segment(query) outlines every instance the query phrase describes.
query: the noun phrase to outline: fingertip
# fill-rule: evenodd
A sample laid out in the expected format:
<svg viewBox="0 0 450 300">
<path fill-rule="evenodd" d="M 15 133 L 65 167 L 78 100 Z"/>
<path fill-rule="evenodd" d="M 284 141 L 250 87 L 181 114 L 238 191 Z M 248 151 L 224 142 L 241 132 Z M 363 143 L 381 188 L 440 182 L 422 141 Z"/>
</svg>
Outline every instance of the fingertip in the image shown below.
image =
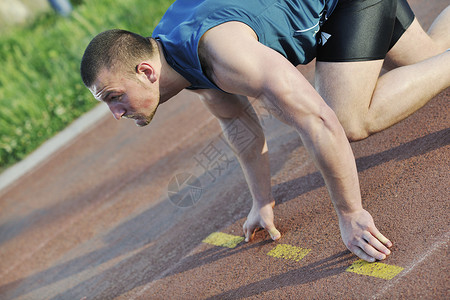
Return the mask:
<svg viewBox="0 0 450 300">
<path fill-rule="evenodd" d="M 385 240 L 381 240 L 382 243 L 387 247 L 388 247 L 388 248 L 393 246 L 393 244 L 389 239 L 385 238 Z"/>
<path fill-rule="evenodd" d="M 274 241 L 280 239 L 281 238 L 281 234 L 279 231 L 277 234 L 272 237 L 272 238 Z"/>
<path fill-rule="evenodd" d="M 278 238 L 281 238 L 281 233 L 274 227 L 268 230 L 268 231 L 273 241 L 280 239 Z"/>
</svg>

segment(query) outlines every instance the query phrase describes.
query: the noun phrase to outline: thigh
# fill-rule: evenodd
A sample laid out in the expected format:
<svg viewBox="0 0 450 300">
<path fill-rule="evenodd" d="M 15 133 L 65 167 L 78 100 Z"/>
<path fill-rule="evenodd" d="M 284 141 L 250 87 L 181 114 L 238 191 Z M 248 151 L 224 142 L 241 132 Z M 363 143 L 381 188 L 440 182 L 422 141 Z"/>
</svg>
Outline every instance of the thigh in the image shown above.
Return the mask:
<svg viewBox="0 0 450 300">
<path fill-rule="evenodd" d="M 384 59 L 384 58 L 390 47 L 394 29 L 396 22 L 396 16 L 397 0 L 349 0 L 340 2 L 329 18 L 321 28 L 320 39 L 318 44 L 317 61 L 338 62 L 363 61 Z"/>
<path fill-rule="evenodd" d="M 359 122 L 367 115 L 386 54 L 394 44 L 402 44 L 396 42 L 410 25 L 414 16 L 405 0 L 351 0 L 341 2 L 341 4 L 322 28 L 322 33 L 329 31 L 332 35 L 326 43 L 319 47 L 316 68 L 315 86 L 319 93 L 335 112 L 345 128 L 354 127 L 347 122 Z M 392 49 L 393 54 L 398 50 Z"/>
<path fill-rule="evenodd" d="M 396 55 L 403 53 L 406 48 L 417 49 L 424 43 L 431 48 L 431 40 L 423 31 L 414 18 L 414 14 L 406 0 L 341 0 L 332 15 L 321 28 L 317 59 L 321 61 L 335 62 L 350 61 L 363 61 L 384 59 L 388 51 L 395 46 L 388 60 L 396 64 L 402 64 L 402 57 Z M 425 49 L 421 56 L 431 56 L 431 49 Z M 411 42 L 414 38 L 419 38 L 414 46 Z M 410 60 L 408 57 L 403 60 Z M 403 37 L 406 30 L 407 34 Z"/>
<path fill-rule="evenodd" d="M 370 105 L 383 62 L 383 60 L 371 60 L 373 61 L 351 62 L 326 62 L 316 61 L 315 86 L 319 93 L 327 103 L 335 112 L 345 129 L 354 127 L 352 122 L 359 122 L 366 114 Z"/>
<path fill-rule="evenodd" d="M 392 67 L 408 65 L 416 63 L 441 53 L 445 50 L 440 47 L 423 29 L 416 18 L 397 42 L 387 54 L 386 59 L 387 63 Z"/>
</svg>

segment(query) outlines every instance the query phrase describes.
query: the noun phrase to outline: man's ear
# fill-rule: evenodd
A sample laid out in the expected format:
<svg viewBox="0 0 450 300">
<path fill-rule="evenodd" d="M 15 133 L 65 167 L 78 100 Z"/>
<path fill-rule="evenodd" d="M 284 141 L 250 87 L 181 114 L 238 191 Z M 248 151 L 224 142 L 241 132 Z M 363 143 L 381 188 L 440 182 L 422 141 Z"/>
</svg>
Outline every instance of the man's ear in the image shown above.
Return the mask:
<svg viewBox="0 0 450 300">
<path fill-rule="evenodd" d="M 155 70 L 152 65 L 147 62 L 140 62 L 136 67 L 136 71 L 137 75 L 143 74 L 144 75 L 145 75 L 150 82 L 153 83 L 157 81 L 157 75 Z"/>
</svg>

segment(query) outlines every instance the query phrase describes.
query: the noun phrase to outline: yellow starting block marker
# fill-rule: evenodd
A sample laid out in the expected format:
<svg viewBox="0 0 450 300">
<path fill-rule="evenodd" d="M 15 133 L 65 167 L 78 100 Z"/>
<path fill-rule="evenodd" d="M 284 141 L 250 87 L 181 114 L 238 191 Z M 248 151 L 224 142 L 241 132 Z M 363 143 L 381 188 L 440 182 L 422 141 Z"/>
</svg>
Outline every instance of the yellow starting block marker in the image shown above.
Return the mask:
<svg viewBox="0 0 450 300">
<path fill-rule="evenodd" d="M 404 268 L 397 266 L 393 265 L 389 265 L 382 263 L 377 262 L 371 263 L 367 262 L 363 260 L 358 260 L 346 269 L 347 272 L 351 272 L 363 275 L 371 276 L 387 280 L 389 280 L 393 278 L 401 272 Z"/>
<path fill-rule="evenodd" d="M 299 261 L 307 255 L 311 250 L 312 249 L 307 249 L 286 244 L 278 244 L 277 246 L 267 253 L 267 255 L 274 257 L 287 259 L 290 260 Z"/>
<path fill-rule="evenodd" d="M 204 239 L 203 242 L 217 246 L 231 248 L 235 248 L 238 244 L 244 240 L 244 237 L 218 232 L 214 232 Z"/>
</svg>

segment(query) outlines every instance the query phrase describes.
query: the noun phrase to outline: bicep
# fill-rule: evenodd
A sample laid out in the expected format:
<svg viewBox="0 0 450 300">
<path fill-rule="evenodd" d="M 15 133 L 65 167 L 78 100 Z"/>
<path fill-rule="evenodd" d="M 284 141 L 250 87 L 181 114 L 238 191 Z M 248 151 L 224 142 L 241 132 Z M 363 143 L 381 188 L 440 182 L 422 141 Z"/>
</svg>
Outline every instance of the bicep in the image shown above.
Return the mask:
<svg viewBox="0 0 450 300">
<path fill-rule="evenodd" d="M 204 69 L 208 69 L 210 79 L 220 88 L 225 91 L 232 94 L 239 94 L 254 97 L 259 93 L 263 85 L 264 67 L 261 63 L 264 57 L 267 57 L 267 53 L 263 53 L 262 44 L 259 43 L 249 27 L 243 23 L 233 22 L 229 22 L 210 29 L 201 39 L 199 50 L 205 64 Z"/>
</svg>

